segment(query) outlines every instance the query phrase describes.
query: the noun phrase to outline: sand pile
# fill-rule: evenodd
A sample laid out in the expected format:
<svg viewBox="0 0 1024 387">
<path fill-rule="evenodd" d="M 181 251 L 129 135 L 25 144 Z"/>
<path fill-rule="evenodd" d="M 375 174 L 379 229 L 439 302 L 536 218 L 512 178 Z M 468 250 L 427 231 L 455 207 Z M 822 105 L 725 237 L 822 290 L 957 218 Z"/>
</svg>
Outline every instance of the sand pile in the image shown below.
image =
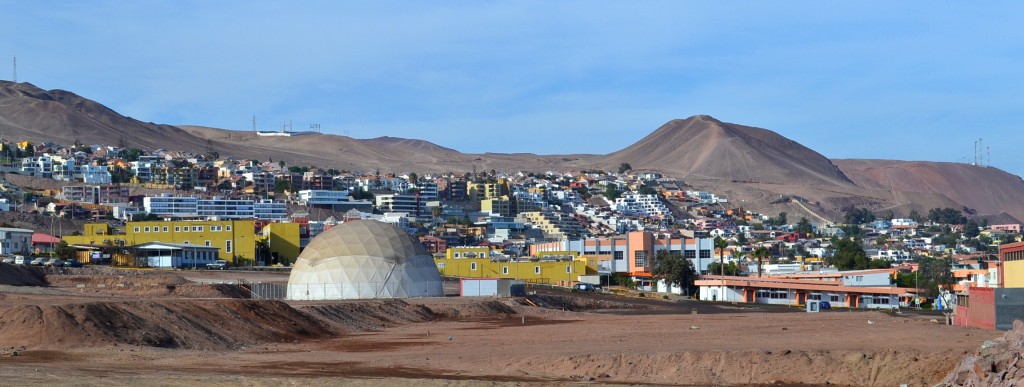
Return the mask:
<svg viewBox="0 0 1024 387">
<path fill-rule="evenodd" d="M 328 336 L 333 332 L 319 321 L 296 310 L 282 301 L 218 300 L 176 300 L 80 303 L 56 305 L 20 305 L 0 307 L 0 342 L 3 346 L 35 348 L 71 348 L 89 346 L 125 344 L 169 348 L 200 349 L 230 349 L 256 343 L 275 342 L 289 342 Z"/>
<path fill-rule="evenodd" d="M 34 266 L 24 265 L 17 265 L 0 263 L 0 284 L 6 285 L 25 286 L 47 286 L 47 280 L 46 275 L 42 268 Z"/>
</svg>

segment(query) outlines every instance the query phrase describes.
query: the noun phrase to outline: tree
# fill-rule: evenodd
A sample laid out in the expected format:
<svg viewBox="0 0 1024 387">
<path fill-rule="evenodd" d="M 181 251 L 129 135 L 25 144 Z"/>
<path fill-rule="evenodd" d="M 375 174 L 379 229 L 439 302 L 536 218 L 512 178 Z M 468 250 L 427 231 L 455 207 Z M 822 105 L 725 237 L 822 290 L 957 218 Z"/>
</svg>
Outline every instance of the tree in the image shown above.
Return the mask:
<svg viewBox="0 0 1024 387">
<path fill-rule="evenodd" d="M 858 225 L 873 222 L 876 218 L 870 211 L 865 208 L 858 208 L 851 206 L 844 209 L 844 223 L 851 225 Z"/>
<path fill-rule="evenodd" d="M 727 276 L 734 276 L 739 275 L 739 266 L 737 266 L 735 262 L 730 262 L 726 265 L 722 265 L 716 262 L 713 262 L 708 265 L 708 272 L 720 272 Z"/>
<path fill-rule="evenodd" d="M 963 231 L 963 236 L 969 239 L 972 239 L 980 235 L 979 227 L 978 223 L 973 220 L 969 220 L 964 224 Z"/>
<path fill-rule="evenodd" d="M 73 259 L 75 256 L 75 249 L 68 244 L 67 242 L 62 240 L 55 248 L 54 251 L 56 257 L 65 260 Z"/>
<path fill-rule="evenodd" d="M 638 193 L 642 195 L 653 195 L 657 194 L 657 190 L 652 187 L 645 185 L 638 190 Z"/>
<path fill-rule="evenodd" d="M 724 251 L 728 246 L 728 241 L 720 237 L 716 237 L 714 240 L 714 245 L 716 249 L 718 249 L 719 254 L 720 258 L 720 269 L 721 275 L 725 275 L 724 270 L 725 265 L 724 262 Z M 713 274 L 713 271 L 709 269 L 708 272 Z"/>
<path fill-rule="evenodd" d="M 274 192 L 278 193 L 282 193 L 286 191 L 291 189 L 291 185 L 289 181 L 281 179 L 279 179 L 275 181 L 275 183 Z"/>
<path fill-rule="evenodd" d="M 653 277 L 657 280 L 663 280 L 669 287 L 676 286 L 683 288 L 687 295 L 695 291 L 694 284 L 696 273 L 692 261 L 683 257 L 680 253 L 661 250 L 655 254 L 655 259 L 653 271 Z"/>
<path fill-rule="evenodd" d="M 413 184 L 417 184 L 419 180 L 419 178 L 417 174 L 413 172 L 412 172 L 408 174 L 408 179 L 409 183 Z"/>
<path fill-rule="evenodd" d="M 758 277 L 761 277 L 762 273 L 762 268 L 764 259 L 770 258 L 772 254 L 767 248 L 761 246 L 753 251 L 752 255 L 757 261 L 757 265 Z"/>
<path fill-rule="evenodd" d="M 617 189 L 614 185 L 608 185 L 605 192 L 605 197 L 609 199 L 610 200 L 614 200 L 618 198 L 622 195 L 622 192 Z"/>
<path fill-rule="evenodd" d="M 779 225 L 783 225 L 788 224 L 787 213 L 785 212 L 781 212 L 777 215 L 779 216 L 776 218 L 776 224 Z"/>
<path fill-rule="evenodd" d="M 814 230 L 813 226 L 806 217 L 801 217 L 796 226 L 795 231 L 796 233 L 800 234 L 805 237 L 811 234 L 813 234 Z"/>
<path fill-rule="evenodd" d="M 908 217 L 916 222 L 920 223 L 924 220 L 922 216 L 915 210 L 911 210 L 908 216 Z"/>
<path fill-rule="evenodd" d="M 840 239 L 834 238 L 832 245 L 835 250 L 832 256 L 826 260 L 840 270 L 857 270 L 866 269 L 870 267 L 869 259 L 858 241 L 846 238 Z"/>
<path fill-rule="evenodd" d="M 123 158 L 128 161 L 138 161 L 139 157 L 142 153 L 141 149 L 134 148 L 125 150 L 122 154 Z"/>
<path fill-rule="evenodd" d="M 632 166 L 628 163 L 621 163 L 618 169 L 618 174 L 622 174 L 630 170 L 632 170 Z"/>
</svg>

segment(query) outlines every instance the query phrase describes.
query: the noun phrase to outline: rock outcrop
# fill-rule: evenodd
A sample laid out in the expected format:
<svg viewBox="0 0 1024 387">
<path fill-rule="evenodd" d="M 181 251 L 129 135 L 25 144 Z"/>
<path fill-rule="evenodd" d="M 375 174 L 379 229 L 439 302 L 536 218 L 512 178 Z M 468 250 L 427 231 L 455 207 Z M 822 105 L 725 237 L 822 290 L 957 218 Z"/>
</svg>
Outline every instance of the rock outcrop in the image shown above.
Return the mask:
<svg viewBox="0 0 1024 387">
<path fill-rule="evenodd" d="M 1024 384 L 1024 339 L 1024 322 L 1016 319 L 1012 329 L 1004 334 L 1003 338 L 990 340 L 983 343 L 976 353 L 967 355 L 962 359 L 958 367 L 944 379 L 943 385 L 956 386 L 1007 386 Z"/>
</svg>

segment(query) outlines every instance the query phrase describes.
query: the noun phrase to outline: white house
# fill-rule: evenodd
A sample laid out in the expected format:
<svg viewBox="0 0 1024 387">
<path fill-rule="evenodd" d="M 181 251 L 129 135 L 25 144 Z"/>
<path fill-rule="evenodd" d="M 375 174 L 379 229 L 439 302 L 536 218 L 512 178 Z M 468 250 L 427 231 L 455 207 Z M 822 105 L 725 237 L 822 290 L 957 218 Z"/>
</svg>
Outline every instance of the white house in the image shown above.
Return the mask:
<svg viewBox="0 0 1024 387">
<path fill-rule="evenodd" d="M 33 230 L 16 228 L 0 228 L 0 254 L 30 254 L 32 246 L 32 238 Z"/>
</svg>

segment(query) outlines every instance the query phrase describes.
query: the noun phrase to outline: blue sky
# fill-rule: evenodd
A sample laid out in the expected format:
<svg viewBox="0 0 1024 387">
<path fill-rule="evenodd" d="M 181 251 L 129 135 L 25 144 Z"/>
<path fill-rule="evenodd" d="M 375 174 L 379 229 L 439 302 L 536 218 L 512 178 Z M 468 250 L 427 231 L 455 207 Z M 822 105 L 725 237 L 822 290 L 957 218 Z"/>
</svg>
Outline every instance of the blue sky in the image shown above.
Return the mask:
<svg viewBox="0 0 1024 387">
<path fill-rule="evenodd" d="M 422 139 L 466 152 L 609 153 L 631 144 L 671 119 L 706 113 L 724 121 L 770 129 L 830 157 L 972 162 L 975 139 L 991 150 L 991 164 L 1018 175 L 1024 174 L 1024 159 L 1016 155 L 1024 139 L 1020 125 L 1024 108 L 1024 2 L 985 2 L 984 7 L 957 2 L 697 2 L 516 1 L 512 2 L 174 1 L 0 1 L 6 16 L 0 26 L 0 79 L 12 79 L 11 60 L 17 55 L 19 80 L 47 89 L 67 89 L 141 121 L 249 130 L 253 114 L 260 130 L 277 130 L 288 120 L 297 131 L 318 123 L 323 131 L 360 138 L 390 136 Z"/>
</svg>

